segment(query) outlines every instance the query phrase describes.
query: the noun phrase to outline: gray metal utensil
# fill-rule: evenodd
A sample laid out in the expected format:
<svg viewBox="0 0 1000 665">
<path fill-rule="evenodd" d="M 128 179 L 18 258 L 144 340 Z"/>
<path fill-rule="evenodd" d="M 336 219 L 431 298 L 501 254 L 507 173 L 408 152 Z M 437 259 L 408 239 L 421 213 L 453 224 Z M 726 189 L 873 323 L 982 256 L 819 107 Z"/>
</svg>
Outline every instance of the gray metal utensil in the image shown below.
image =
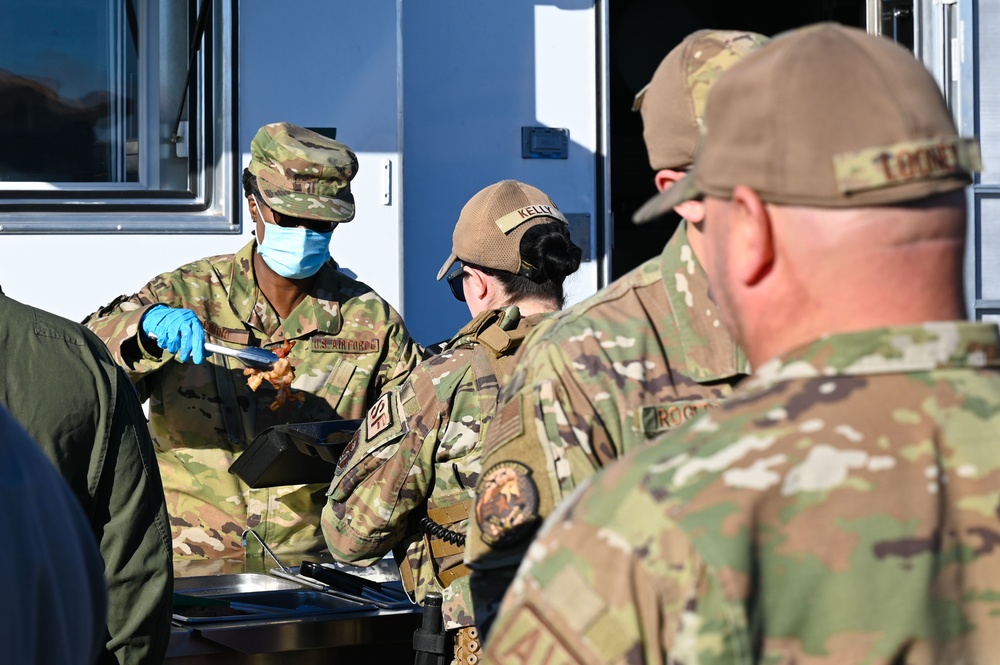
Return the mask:
<svg viewBox="0 0 1000 665">
<path fill-rule="evenodd" d="M 264 349 L 253 347 L 247 347 L 236 349 L 210 343 L 205 343 L 204 347 L 206 351 L 236 358 L 248 367 L 265 371 L 273 369 L 274 364 L 279 360 L 277 355 Z"/>
<path fill-rule="evenodd" d="M 244 347 L 239 349 L 235 349 L 211 343 L 206 342 L 203 346 L 206 351 L 235 358 L 241 361 L 245 366 L 264 371 L 270 371 L 279 359 L 277 355 L 269 351 L 255 347 Z M 147 336 L 154 341 L 158 338 L 153 334 Z"/>
</svg>

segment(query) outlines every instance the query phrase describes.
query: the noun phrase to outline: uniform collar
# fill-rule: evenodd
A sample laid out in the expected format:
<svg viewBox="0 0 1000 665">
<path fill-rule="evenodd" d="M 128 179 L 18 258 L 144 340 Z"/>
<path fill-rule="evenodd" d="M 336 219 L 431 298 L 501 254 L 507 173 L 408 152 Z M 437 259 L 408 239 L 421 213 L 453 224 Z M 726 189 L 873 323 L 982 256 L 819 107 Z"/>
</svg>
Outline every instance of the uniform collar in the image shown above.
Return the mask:
<svg viewBox="0 0 1000 665">
<path fill-rule="evenodd" d="M 269 337 L 272 342 L 295 339 L 316 332 L 333 335 L 338 334 L 342 326 L 341 305 L 343 297 L 341 286 L 342 277 L 330 262 L 323 265 L 313 283 L 312 290 L 283 322 L 257 286 L 254 272 L 253 259 L 256 241 L 251 241 L 234 256 L 230 276 L 230 304 L 242 320 Z"/>
<path fill-rule="evenodd" d="M 825 336 L 764 363 L 747 382 L 747 387 L 762 387 L 781 381 L 816 377 L 918 372 L 950 367 L 1000 367 L 1000 338 L 996 325 L 964 321 L 930 322 L 918 325 L 891 327 Z"/>
<path fill-rule="evenodd" d="M 684 373 L 701 383 L 728 379 L 751 371 L 746 355 L 721 320 L 718 309 L 710 296 L 707 276 L 687 240 L 686 224 L 683 220 L 666 245 L 660 259 L 662 277 L 681 348 L 686 364 Z"/>
</svg>

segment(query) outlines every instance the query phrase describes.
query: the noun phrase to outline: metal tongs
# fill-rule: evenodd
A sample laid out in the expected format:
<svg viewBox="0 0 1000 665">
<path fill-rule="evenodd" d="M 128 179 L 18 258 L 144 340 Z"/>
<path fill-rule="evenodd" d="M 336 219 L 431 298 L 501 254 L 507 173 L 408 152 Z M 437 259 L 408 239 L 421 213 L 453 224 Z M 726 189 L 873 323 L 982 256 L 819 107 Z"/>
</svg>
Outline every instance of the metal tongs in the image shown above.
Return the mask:
<svg viewBox="0 0 1000 665">
<path fill-rule="evenodd" d="M 409 604 L 408 596 L 393 589 L 385 589 L 380 584 L 367 580 L 308 561 L 303 561 L 295 578 L 299 582 L 328 594 L 383 609 L 393 609 L 402 603 Z M 278 572 L 274 572 L 278 577 L 284 576 Z"/>
<path fill-rule="evenodd" d="M 235 349 L 211 343 L 205 343 L 204 347 L 206 351 L 235 358 L 248 367 L 259 370 L 266 371 L 273 369 L 274 364 L 279 360 L 278 356 L 272 352 L 256 347 L 244 347 L 239 349 Z"/>
<path fill-rule="evenodd" d="M 408 599 L 405 595 L 400 599 L 392 589 L 382 589 L 380 585 L 337 571 L 331 571 L 337 574 L 336 583 L 331 585 L 333 575 L 317 574 L 330 572 L 311 562 L 304 561 L 298 573 L 283 563 L 254 529 L 246 529 L 242 534 L 242 542 L 245 550 L 247 546 L 247 536 L 252 535 L 276 564 L 278 568 L 270 571 L 274 576 L 308 586 L 329 595 L 361 604 L 371 605 L 381 609 L 392 609 Z M 345 577 L 355 581 L 355 585 L 344 585 Z M 371 598 L 372 593 L 382 597 Z M 367 588 L 369 594 L 364 593 Z"/>
<path fill-rule="evenodd" d="M 267 350 L 255 347 L 246 347 L 235 349 L 207 342 L 202 345 L 205 351 L 235 358 L 248 367 L 264 371 L 272 370 L 275 364 L 279 359 L 277 355 Z M 148 334 L 149 339 L 156 341 L 156 335 Z"/>
</svg>

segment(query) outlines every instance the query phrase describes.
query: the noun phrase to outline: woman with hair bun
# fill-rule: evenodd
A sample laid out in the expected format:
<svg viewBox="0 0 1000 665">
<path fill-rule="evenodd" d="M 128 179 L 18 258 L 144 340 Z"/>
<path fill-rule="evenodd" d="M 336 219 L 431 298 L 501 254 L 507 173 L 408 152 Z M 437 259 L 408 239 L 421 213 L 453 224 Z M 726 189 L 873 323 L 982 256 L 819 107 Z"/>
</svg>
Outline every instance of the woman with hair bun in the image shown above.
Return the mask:
<svg viewBox="0 0 1000 665">
<path fill-rule="evenodd" d="M 464 536 L 479 474 L 482 443 L 515 352 L 531 327 L 563 305 L 563 281 L 580 266 L 581 250 L 570 239 L 567 220 L 545 193 L 522 182 L 505 180 L 479 191 L 463 208 L 454 231 L 452 252 L 437 275 L 439 280 L 446 276 L 454 296 L 467 304 L 473 319 L 445 344 L 442 352 L 420 364 L 400 387 L 384 394 L 369 411 L 358 433 L 340 459 L 323 514 L 323 531 L 334 558 L 357 565 L 371 565 L 393 550 L 405 588 L 414 600 L 423 605 L 429 594 L 442 594 L 442 622 L 452 642 L 445 649 L 459 663 L 474 662 L 480 648 L 468 585 L 468 569 L 463 565 Z"/>
</svg>

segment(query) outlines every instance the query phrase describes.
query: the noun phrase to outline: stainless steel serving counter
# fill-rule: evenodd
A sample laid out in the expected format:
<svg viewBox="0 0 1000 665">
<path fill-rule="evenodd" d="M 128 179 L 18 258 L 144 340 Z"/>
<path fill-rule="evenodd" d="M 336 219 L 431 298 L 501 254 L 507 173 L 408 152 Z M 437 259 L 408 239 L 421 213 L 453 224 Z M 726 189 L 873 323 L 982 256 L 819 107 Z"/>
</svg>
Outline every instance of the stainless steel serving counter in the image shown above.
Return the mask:
<svg viewBox="0 0 1000 665">
<path fill-rule="evenodd" d="M 390 582 L 384 592 L 366 591 L 360 596 L 295 575 L 297 568 L 286 571 L 265 567 L 263 559 L 178 562 L 175 566 L 175 592 L 174 621 L 166 662 L 172 665 L 205 663 L 210 665 L 292 663 L 299 665 L 348 663 L 413 664 L 412 634 L 421 624 L 422 610 L 400 595 L 398 586 Z M 358 572 L 372 579 L 372 572 L 339 566 L 341 570 Z M 315 556 L 308 556 L 310 560 L 323 561 Z"/>
</svg>

